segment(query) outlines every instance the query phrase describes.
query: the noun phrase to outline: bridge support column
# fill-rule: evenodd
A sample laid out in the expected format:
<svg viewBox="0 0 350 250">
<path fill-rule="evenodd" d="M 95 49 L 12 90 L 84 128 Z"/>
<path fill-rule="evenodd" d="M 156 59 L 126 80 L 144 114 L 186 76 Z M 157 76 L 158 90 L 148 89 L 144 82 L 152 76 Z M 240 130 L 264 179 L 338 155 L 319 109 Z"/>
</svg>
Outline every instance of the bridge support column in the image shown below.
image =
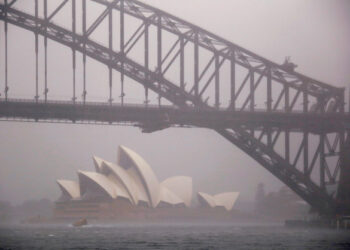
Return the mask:
<svg viewBox="0 0 350 250">
<path fill-rule="evenodd" d="M 255 106 L 255 85 L 254 74 L 254 70 L 252 69 L 250 69 L 250 111 L 253 112 L 254 112 Z"/>
<path fill-rule="evenodd" d="M 72 47 L 72 69 L 73 73 L 72 77 L 73 89 L 73 93 L 72 100 L 75 105 L 76 99 L 76 51 L 74 47 Z M 72 27 L 73 39 L 73 43 L 77 42 L 76 41 L 76 0 L 72 0 Z"/>
<path fill-rule="evenodd" d="M 308 98 L 307 87 L 307 83 L 305 82 L 303 82 L 303 104 L 302 102 L 303 108 L 303 112 L 306 113 L 308 112 Z"/>
<path fill-rule="evenodd" d="M 220 107 L 220 73 L 219 56 L 217 55 L 215 55 L 215 107 L 218 108 Z"/>
<path fill-rule="evenodd" d="M 194 93 L 196 94 L 194 94 L 196 98 L 199 98 L 199 50 L 198 41 L 199 37 L 197 30 L 194 35 L 194 41 L 195 39 L 194 48 Z"/>
<path fill-rule="evenodd" d="M 146 20 L 144 24 L 145 25 L 144 44 L 144 65 L 147 71 L 149 70 L 149 24 Z M 145 105 L 148 106 L 149 100 L 148 94 L 149 96 L 148 90 L 149 92 L 147 85 L 145 88 Z M 146 78 L 147 83 L 149 80 L 149 76 L 147 73 Z"/>
<path fill-rule="evenodd" d="M 184 69 L 185 65 L 184 59 L 185 61 L 185 56 L 184 52 L 185 46 L 184 38 L 182 36 L 180 39 L 180 86 L 182 90 L 185 90 L 185 73 Z"/>
<path fill-rule="evenodd" d="M 36 18 L 35 25 L 36 29 L 35 34 L 35 97 L 34 97 L 36 102 L 38 102 L 39 97 L 38 90 L 39 86 L 38 71 L 38 49 L 39 51 L 38 44 L 38 31 L 37 33 L 38 25 L 38 21 L 37 23 L 38 15 L 38 0 L 35 0 L 35 20 Z"/>
<path fill-rule="evenodd" d="M 290 163 L 290 134 L 289 129 L 286 129 L 285 132 L 285 158 L 288 163 Z"/>
<path fill-rule="evenodd" d="M 303 151 L 304 163 L 303 162 L 304 166 L 303 170 L 304 174 L 304 175 L 308 176 L 308 174 L 309 168 L 308 170 L 309 164 L 309 139 L 308 141 L 309 134 L 306 130 L 303 135 L 304 153 Z"/>
<path fill-rule="evenodd" d="M 47 58 L 47 36 L 45 35 L 44 38 L 44 80 L 45 88 L 44 90 L 45 102 L 47 102 L 48 93 L 47 76 L 48 70 L 47 63 L 48 65 Z M 44 0 L 44 17 L 46 21 L 47 19 L 47 0 Z M 45 24 L 45 33 L 46 35 L 47 31 L 47 27 Z"/>
<path fill-rule="evenodd" d="M 84 39 L 83 46 L 83 91 L 82 95 L 84 105 L 86 101 L 86 93 L 87 95 L 86 86 L 86 41 L 85 43 L 86 35 L 86 0 L 82 0 L 82 26 Z"/>
<path fill-rule="evenodd" d="M 9 100 L 8 99 L 8 93 L 9 89 L 8 80 L 8 30 L 7 13 L 7 9 L 6 7 L 5 9 L 5 24 L 4 22 L 5 28 L 5 89 L 4 87 L 5 101 Z M 5 5 L 7 8 L 8 3 L 8 0 L 5 0 Z"/>
<path fill-rule="evenodd" d="M 124 95 L 125 97 L 124 88 L 124 66 L 125 50 L 124 37 L 125 33 L 124 16 L 125 12 L 124 5 L 124 0 L 121 0 L 120 3 L 120 51 L 122 56 L 121 65 L 121 72 L 120 70 L 121 78 L 121 94 L 120 92 L 121 103 L 122 107 L 124 104 Z"/>
<path fill-rule="evenodd" d="M 157 59 L 158 73 L 158 77 L 161 78 L 162 76 L 162 18 L 159 14 L 157 26 L 157 50 L 158 48 L 157 54 L 158 58 Z M 161 106 L 161 96 L 162 95 L 158 94 L 158 105 Z M 160 93 L 161 84 L 162 83 L 158 82 L 158 86 L 159 92 Z"/>
<path fill-rule="evenodd" d="M 268 66 L 267 73 L 267 101 L 266 99 L 267 111 L 270 112 L 271 112 L 272 108 L 272 85 L 271 72 L 271 68 L 272 67 Z"/>
<path fill-rule="evenodd" d="M 346 215 L 350 215 L 350 130 L 348 130 L 347 133 L 347 137 L 344 143 L 341 151 L 340 160 L 340 171 L 339 184 L 337 194 L 337 213 Z"/>
<path fill-rule="evenodd" d="M 233 112 L 236 108 L 235 103 L 235 93 L 236 85 L 235 87 L 236 73 L 236 68 L 235 55 L 235 51 L 232 51 L 231 57 L 230 68 L 230 98 L 231 102 L 230 107 Z"/>
<path fill-rule="evenodd" d="M 110 53 L 109 57 L 110 61 L 110 65 L 108 66 L 109 74 L 109 98 L 108 102 L 109 102 L 111 106 L 113 101 L 112 95 L 113 81 L 113 73 L 111 63 L 112 65 L 112 61 L 113 43 L 113 13 L 112 9 L 110 9 L 108 15 L 108 20 L 109 38 L 109 49 Z"/>
<path fill-rule="evenodd" d="M 325 162 L 325 135 L 323 132 L 319 137 L 320 138 L 319 142 L 320 144 L 320 159 L 319 157 L 320 165 L 320 185 L 321 189 L 325 190 L 325 167 L 326 169 Z"/>
</svg>

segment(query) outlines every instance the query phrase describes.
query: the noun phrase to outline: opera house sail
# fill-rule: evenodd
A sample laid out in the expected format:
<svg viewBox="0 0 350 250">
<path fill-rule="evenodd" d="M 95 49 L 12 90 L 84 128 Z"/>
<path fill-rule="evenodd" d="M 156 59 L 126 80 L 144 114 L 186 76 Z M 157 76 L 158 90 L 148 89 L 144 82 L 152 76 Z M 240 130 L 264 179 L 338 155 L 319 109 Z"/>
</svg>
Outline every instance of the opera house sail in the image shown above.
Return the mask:
<svg viewBox="0 0 350 250">
<path fill-rule="evenodd" d="M 221 193 L 213 196 L 205 193 L 199 192 L 198 193 L 198 199 L 201 205 L 205 207 L 212 207 L 210 208 L 222 207 L 226 209 L 228 211 L 232 210 L 233 207 L 239 195 L 239 193 L 237 192 L 233 192 Z"/>
<path fill-rule="evenodd" d="M 137 216 L 138 212 L 146 209 L 151 210 L 155 208 L 183 209 L 190 208 L 192 204 L 192 197 L 193 187 L 192 178 L 187 176 L 176 176 L 168 178 L 160 182 L 150 166 L 142 157 L 132 150 L 124 146 L 119 146 L 118 151 L 118 155 L 116 163 L 109 162 L 98 157 L 94 156 L 93 161 L 95 168 L 95 172 L 78 170 L 78 181 L 66 180 L 57 180 L 57 183 L 62 193 L 55 206 L 55 218 L 62 218 L 85 217 L 92 218 L 116 218 L 124 215 Z M 203 193 L 198 193 L 200 204 L 212 207 L 222 206 L 231 211 L 239 193 L 225 193 L 213 196 Z"/>
</svg>

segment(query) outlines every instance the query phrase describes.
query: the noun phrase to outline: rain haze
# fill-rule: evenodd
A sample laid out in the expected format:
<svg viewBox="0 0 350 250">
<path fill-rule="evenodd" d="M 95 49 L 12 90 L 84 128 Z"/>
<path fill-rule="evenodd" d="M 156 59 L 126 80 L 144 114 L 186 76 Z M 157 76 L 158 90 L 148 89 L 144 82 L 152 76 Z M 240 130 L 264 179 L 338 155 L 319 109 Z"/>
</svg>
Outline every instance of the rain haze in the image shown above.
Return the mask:
<svg viewBox="0 0 350 250">
<path fill-rule="evenodd" d="M 89 170 L 93 168 L 91 158 L 95 155 L 114 162 L 118 145 L 126 145 L 143 155 L 160 179 L 175 175 L 188 175 L 194 177 L 194 188 L 213 193 L 229 190 L 236 190 L 241 192 L 240 200 L 253 200 L 258 182 L 265 183 L 267 191 L 278 189 L 282 184 L 274 177 L 253 160 L 216 133 L 210 130 L 194 128 L 189 129 L 173 128 L 149 134 L 142 133 L 135 127 L 33 123 L 2 122 L 0 136 L 1 167 L 0 172 L 0 199 L 10 201 L 16 204 L 28 199 L 48 198 L 55 199 L 60 195 L 55 183 L 56 178 L 72 178 L 78 169 Z M 160 0 L 150 0 L 145 2 L 195 24 L 277 63 L 282 63 L 287 55 L 298 65 L 297 71 L 335 86 L 348 88 L 350 75 L 350 4 L 347 0 L 327 1 L 303 1 L 253 0 L 221 1 L 198 0 L 184 1 Z M 35 85 L 34 70 L 34 37 L 31 33 L 9 25 L 9 81 L 15 98 L 33 98 Z M 70 63 L 70 50 L 54 42 L 49 42 L 49 64 L 50 72 L 48 77 L 51 87 L 50 91 L 52 99 L 69 99 L 71 78 L 71 66 L 60 62 L 65 60 Z M 106 101 L 108 81 L 106 67 L 92 60 L 88 60 L 88 85 L 100 86 L 94 93 L 90 90 L 88 94 L 97 101 Z M 18 7 L 30 12 L 35 7 L 30 1 L 19 1 Z M 98 15 L 99 11 L 92 4 L 89 11 Z M 4 27 L 1 22 L 0 30 L 3 35 Z M 81 78 L 78 73 L 78 85 L 81 85 Z M 4 63 L 4 55 L 2 51 L 0 58 Z M 43 78 L 41 73 L 40 82 L 42 89 Z M 114 84 L 118 85 L 120 79 L 116 78 Z M 58 20 L 70 19 L 69 15 Z M 142 99 L 142 95 L 136 95 L 136 99 Z M 0 82 L 4 82 L 3 71 Z M 63 94 L 57 94 L 56 89 Z"/>
<path fill-rule="evenodd" d="M 160 180 L 173 175 L 188 175 L 194 177 L 194 188 L 213 193 L 228 190 L 236 190 L 241 192 L 240 199 L 252 200 L 258 183 L 263 182 L 268 190 L 278 189 L 282 184 L 257 163 L 212 130 L 194 128 L 188 129 L 172 128 L 150 134 L 143 134 L 135 127 L 1 122 L 1 142 L 0 199 L 18 203 L 28 199 L 48 198 L 54 199 L 60 195 L 55 183 L 56 178 L 70 178 L 78 169 L 89 170 L 93 168 L 91 159 L 94 154 L 110 161 L 116 160 L 117 145 L 126 145 L 141 153 L 154 169 Z M 145 2 L 191 22 L 275 62 L 280 63 L 289 55 L 298 66 L 297 71 L 335 86 L 348 88 L 350 75 L 350 3 L 346 1 L 279 1 L 275 0 L 225 1 L 193 0 L 189 1 L 151 0 Z M 30 92 L 35 84 L 34 73 L 34 37 L 26 31 L 10 26 L 9 31 L 9 82 L 14 85 L 11 90 L 16 93 L 15 98 L 31 98 Z M 49 80 L 50 84 L 59 86 L 62 95 L 52 94 L 52 99 L 67 98 L 70 90 L 71 72 L 70 66 L 59 63 L 70 57 L 70 50 L 51 41 L 49 45 L 49 68 L 56 71 L 50 71 Z M 95 82 L 107 88 L 108 82 L 104 67 L 91 59 L 88 63 L 88 84 Z M 18 3 L 18 7 L 30 11 L 34 4 L 28 3 Z M 91 93 L 87 93 L 95 97 L 97 101 L 103 101 L 103 92 Z M 0 53 L 2 63 L 4 60 L 4 53 Z M 3 22 L 0 27 L 2 33 L 4 29 Z M 40 77 L 41 85 L 44 80 Z M 92 4 L 91 11 L 95 11 Z M 119 78 L 114 83 L 118 84 Z"/>
<path fill-rule="evenodd" d="M 86 37 L 80 35 L 84 33 L 84 0 L 71 1 L 53 0 L 38 0 L 38 18 L 44 19 L 45 2 L 49 14 L 59 10 L 49 18 L 48 29 L 35 21 L 35 0 L 17 0 L 4 7 L 10 1 L 0 0 L 0 112 L 7 108 L 8 103 L 34 103 L 37 94 L 41 106 L 46 94 L 53 107 L 102 107 L 125 112 L 124 107 L 142 108 L 143 112 L 155 111 L 164 116 L 159 129 L 157 122 L 138 117 L 138 123 L 133 123 L 103 124 L 94 121 L 73 123 L 62 119 L 33 121 L 0 117 L 0 248 L 16 248 L 17 237 L 26 247 L 79 248 L 101 247 L 106 249 L 118 247 L 137 248 L 222 249 L 248 246 L 259 249 L 270 249 L 278 246 L 295 249 L 328 249 L 336 245 L 340 249 L 349 244 L 346 232 L 330 231 L 294 231 L 294 225 L 313 226 L 309 219 L 330 227 L 342 225 L 347 229 L 349 218 L 339 219 L 337 212 L 350 208 L 337 201 L 346 201 L 344 180 L 350 177 L 336 171 L 350 160 L 342 150 L 350 147 L 348 125 L 349 117 L 343 114 L 341 91 L 345 89 L 345 112 L 350 112 L 350 0 L 170 0 L 125 0 L 113 2 L 115 9 L 109 11 L 104 0 L 86 1 Z M 249 117 L 271 115 L 298 119 L 307 118 L 309 123 L 298 120 L 290 126 L 278 120 L 244 124 L 236 123 L 247 110 Z M 183 114 L 199 115 L 208 114 L 199 128 L 171 120 L 174 111 Z M 35 34 L 24 25 L 40 25 L 38 58 L 35 53 Z M 212 113 L 229 116 L 232 127 L 215 117 L 214 125 L 209 125 Z M 194 219 L 211 217 L 207 225 L 186 224 L 186 218 Z M 47 45 L 47 83 L 45 79 L 44 33 L 49 37 Z M 34 204 L 47 204 L 51 212 L 42 216 Z M 16 231 L 1 225 L 9 218 L 17 222 Z M 173 15 L 160 14 L 148 7 L 134 7 L 141 2 Z M 314 120 L 337 117 L 319 128 Z M 167 224 L 166 218 L 178 222 L 176 218 L 184 218 L 185 224 Z M 140 225 L 132 226 L 118 223 L 131 218 Z M 57 179 L 77 181 L 68 188 Z M 85 78 L 83 49 L 87 44 L 86 76 Z M 189 206 L 180 194 L 182 189 L 189 194 Z M 174 189 L 163 184 L 175 176 Z M 261 229 L 259 223 L 281 223 Z M 227 222 L 252 223 L 247 228 Z M 39 224 L 32 232 L 22 225 Z M 61 219 L 77 219 L 81 220 L 54 224 Z M 114 226 L 104 227 L 109 215 Z M 90 221 L 90 211 L 101 213 Z M 72 55 L 76 55 L 76 69 L 72 68 Z M 100 215 L 105 221 L 101 224 L 93 221 Z M 230 117 L 232 108 L 239 111 L 236 117 Z M 185 181 L 189 176 L 193 180 L 189 189 Z M 260 160 L 274 175 L 252 158 Z M 52 223 L 53 227 L 43 228 L 39 225 Z M 104 159 L 99 166 L 94 156 Z M 330 127 L 336 123 L 336 119 L 342 120 L 341 125 Z M 285 187 L 287 183 L 300 197 Z M 76 37 L 70 30 L 76 24 Z M 31 214 L 22 212 L 32 206 Z M 324 108 L 321 104 L 325 95 L 327 99 Z M 210 223 L 220 218 L 222 224 Z M 124 2 L 129 9 L 123 14 Z M 112 167 L 107 161 L 120 164 Z M 9 20 L 7 34 L 5 21 Z M 103 20 L 95 26 L 101 15 Z M 269 96 L 269 83 L 273 88 Z M 150 226 L 146 221 L 157 222 Z M 233 142 L 248 152 L 240 150 Z M 15 12 L 20 16 L 14 21 Z M 76 230 L 81 225 L 85 230 Z"/>
</svg>

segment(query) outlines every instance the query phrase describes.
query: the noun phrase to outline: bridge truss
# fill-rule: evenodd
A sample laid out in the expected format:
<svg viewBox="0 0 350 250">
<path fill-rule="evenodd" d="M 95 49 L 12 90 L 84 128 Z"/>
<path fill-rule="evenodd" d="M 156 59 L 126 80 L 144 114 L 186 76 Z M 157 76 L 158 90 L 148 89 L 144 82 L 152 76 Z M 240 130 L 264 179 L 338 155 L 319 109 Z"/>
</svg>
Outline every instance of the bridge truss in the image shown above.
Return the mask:
<svg viewBox="0 0 350 250">
<path fill-rule="evenodd" d="M 288 186 L 320 213 L 326 215 L 350 212 L 350 183 L 349 136 L 349 116 L 344 111 L 344 89 L 331 86 L 296 72 L 291 64 L 279 65 L 201 28 L 137 0 L 70 0 L 62 0 L 59 5 L 49 11 L 47 0 L 33 0 L 35 10 L 31 13 L 15 8 L 22 0 L 5 0 L 0 5 L 0 20 L 4 21 L 5 67 L 5 81 L 0 103 L 0 118 L 5 119 L 33 119 L 37 121 L 56 121 L 116 123 L 126 122 L 141 127 L 144 132 L 151 132 L 171 126 L 193 126 L 213 129 L 252 158 Z M 34 33 L 35 43 L 35 95 L 33 100 L 11 100 L 10 84 L 8 80 L 8 35 L 9 23 Z M 64 103 L 50 100 L 49 91 L 47 55 L 48 51 L 48 39 L 71 48 L 72 54 L 72 97 Z M 86 79 L 86 66 L 87 56 L 107 66 L 109 79 L 109 93 L 107 103 L 89 103 Z M 125 101 L 126 92 L 124 87 L 126 77 L 139 83 L 144 89 L 144 102 L 140 105 L 131 105 Z M 43 99 L 39 95 L 39 41 L 42 36 L 44 43 L 44 84 Z M 83 90 L 78 101 L 76 75 L 77 53 L 82 55 L 82 79 Z M 107 26 L 108 41 L 106 45 L 91 39 L 92 34 L 105 22 Z M 103 8 L 98 17 L 88 25 L 88 6 L 92 3 Z M 120 101 L 115 103 L 113 93 L 113 71 L 119 72 Z M 63 12 L 72 19 L 70 29 L 54 22 L 55 16 Z M 157 105 L 150 104 L 149 93 L 157 95 Z M 173 105 L 163 105 L 163 100 Z M 42 4 L 42 13 L 38 10 Z M 76 24 L 81 23 L 81 30 Z"/>
</svg>

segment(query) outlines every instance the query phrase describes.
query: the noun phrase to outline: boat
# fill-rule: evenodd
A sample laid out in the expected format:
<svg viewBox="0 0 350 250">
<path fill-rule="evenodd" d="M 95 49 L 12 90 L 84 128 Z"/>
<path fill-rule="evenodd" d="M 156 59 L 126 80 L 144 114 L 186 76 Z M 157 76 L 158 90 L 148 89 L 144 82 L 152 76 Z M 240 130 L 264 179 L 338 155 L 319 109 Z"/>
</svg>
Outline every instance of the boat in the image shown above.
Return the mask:
<svg viewBox="0 0 350 250">
<path fill-rule="evenodd" d="M 72 225 L 75 227 L 78 227 L 83 226 L 88 224 L 87 221 L 87 219 L 85 218 L 75 221 Z"/>
</svg>

